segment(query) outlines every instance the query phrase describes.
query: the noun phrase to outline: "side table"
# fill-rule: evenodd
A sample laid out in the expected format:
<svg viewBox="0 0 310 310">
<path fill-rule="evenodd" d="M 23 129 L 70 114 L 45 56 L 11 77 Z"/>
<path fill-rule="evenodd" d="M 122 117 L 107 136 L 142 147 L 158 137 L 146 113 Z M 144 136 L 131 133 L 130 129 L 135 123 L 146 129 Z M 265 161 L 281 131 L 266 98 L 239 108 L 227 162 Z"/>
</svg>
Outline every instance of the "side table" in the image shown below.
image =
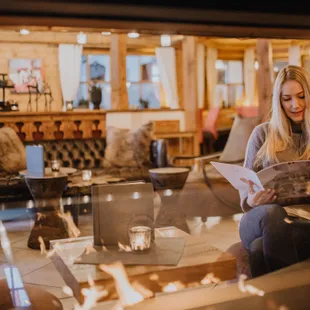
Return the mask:
<svg viewBox="0 0 310 310">
<path fill-rule="evenodd" d="M 24 176 L 26 183 L 35 202 L 36 213 L 36 219 L 28 240 L 28 247 L 34 249 L 40 249 L 40 243 L 37 237 L 42 237 L 47 249 L 50 247 L 49 240 L 69 238 L 67 225 L 59 215 L 60 207 L 60 199 L 67 183 L 67 175 L 53 172 L 53 173 L 46 174 L 42 177 L 27 175 Z"/>
</svg>

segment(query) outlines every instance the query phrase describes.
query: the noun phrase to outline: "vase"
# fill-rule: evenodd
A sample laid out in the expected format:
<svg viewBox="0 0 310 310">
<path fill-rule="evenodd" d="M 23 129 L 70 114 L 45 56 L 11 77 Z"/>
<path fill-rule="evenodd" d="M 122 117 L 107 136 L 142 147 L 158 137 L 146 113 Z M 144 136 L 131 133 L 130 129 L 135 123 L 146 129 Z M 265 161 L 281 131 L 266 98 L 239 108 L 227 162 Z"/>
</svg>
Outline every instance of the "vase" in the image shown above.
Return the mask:
<svg viewBox="0 0 310 310">
<path fill-rule="evenodd" d="M 94 109 L 100 109 L 100 105 L 102 100 L 102 92 L 100 88 L 96 89 L 91 91 L 91 102 L 93 103 Z"/>
</svg>

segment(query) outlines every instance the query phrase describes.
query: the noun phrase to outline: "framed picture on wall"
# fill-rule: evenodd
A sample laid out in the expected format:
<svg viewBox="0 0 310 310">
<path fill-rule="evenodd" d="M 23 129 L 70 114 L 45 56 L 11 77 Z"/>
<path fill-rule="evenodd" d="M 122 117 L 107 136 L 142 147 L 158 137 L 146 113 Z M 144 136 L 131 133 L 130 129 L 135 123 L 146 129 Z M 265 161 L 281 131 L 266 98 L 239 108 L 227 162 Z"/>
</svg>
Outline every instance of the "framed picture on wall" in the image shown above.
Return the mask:
<svg viewBox="0 0 310 310">
<path fill-rule="evenodd" d="M 30 89 L 30 91 L 36 93 L 36 87 L 39 91 L 42 89 L 44 77 L 43 67 L 43 63 L 41 59 L 31 59 L 15 58 L 9 60 L 9 78 L 13 83 L 15 87 L 12 92 L 17 93 L 28 93 Z M 29 89 L 28 86 L 32 86 Z"/>
</svg>

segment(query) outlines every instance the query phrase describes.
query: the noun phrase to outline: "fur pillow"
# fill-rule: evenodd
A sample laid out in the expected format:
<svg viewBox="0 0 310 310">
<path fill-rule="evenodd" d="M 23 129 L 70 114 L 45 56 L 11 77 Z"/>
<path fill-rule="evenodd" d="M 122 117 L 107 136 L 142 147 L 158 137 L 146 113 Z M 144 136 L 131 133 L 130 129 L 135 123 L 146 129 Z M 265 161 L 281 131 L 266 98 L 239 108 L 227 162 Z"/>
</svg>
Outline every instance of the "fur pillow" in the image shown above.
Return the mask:
<svg viewBox="0 0 310 310">
<path fill-rule="evenodd" d="M 13 129 L 9 127 L 4 127 L 0 129 L 0 172 L 10 174 L 18 173 L 20 171 L 26 169 L 26 151 L 24 146 L 19 137 Z"/>
<path fill-rule="evenodd" d="M 136 130 L 132 130 L 120 128 L 109 126 L 107 129 L 106 139 L 107 145 L 105 152 L 104 165 L 106 167 L 146 167 L 151 166 L 150 155 L 150 145 L 153 138 L 153 122 L 146 123 Z"/>
</svg>

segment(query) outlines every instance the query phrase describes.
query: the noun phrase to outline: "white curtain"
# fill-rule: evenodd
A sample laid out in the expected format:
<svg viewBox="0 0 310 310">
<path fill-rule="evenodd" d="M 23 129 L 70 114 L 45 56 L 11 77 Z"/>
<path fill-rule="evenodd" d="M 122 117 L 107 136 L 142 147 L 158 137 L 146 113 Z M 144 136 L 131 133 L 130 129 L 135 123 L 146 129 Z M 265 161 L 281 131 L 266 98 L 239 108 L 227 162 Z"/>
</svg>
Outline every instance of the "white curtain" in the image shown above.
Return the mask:
<svg viewBox="0 0 310 310">
<path fill-rule="evenodd" d="M 156 48 L 156 57 L 159 69 L 160 79 L 163 86 L 168 107 L 172 109 L 179 109 L 179 101 L 177 87 L 176 61 L 175 50 L 173 47 L 162 47 L 160 48 Z"/>
<path fill-rule="evenodd" d="M 255 105 L 255 79 L 256 75 L 255 68 L 255 52 L 254 48 L 249 48 L 245 50 L 244 55 L 244 76 L 245 96 L 245 100 L 244 105 L 247 106 Z"/>
<path fill-rule="evenodd" d="M 291 65 L 301 66 L 301 55 L 300 46 L 298 45 L 293 45 L 289 47 L 288 64 Z"/>
<path fill-rule="evenodd" d="M 198 108 L 204 109 L 205 93 L 205 48 L 203 44 L 198 44 L 197 47 L 197 86 L 198 104 Z"/>
<path fill-rule="evenodd" d="M 208 100 L 209 108 L 215 107 L 216 106 L 215 99 L 215 90 L 217 83 L 217 78 L 218 78 L 216 66 L 217 54 L 217 49 L 211 47 L 207 47 L 207 61 L 206 65 L 207 75 L 207 84 Z"/>
<path fill-rule="evenodd" d="M 61 86 L 64 103 L 64 109 L 66 109 L 66 104 L 65 106 L 66 101 L 71 101 L 75 100 L 78 91 L 80 80 L 80 71 L 82 55 L 82 45 L 66 44 L 59 44 L 59 69 Z"/>
</svg>

